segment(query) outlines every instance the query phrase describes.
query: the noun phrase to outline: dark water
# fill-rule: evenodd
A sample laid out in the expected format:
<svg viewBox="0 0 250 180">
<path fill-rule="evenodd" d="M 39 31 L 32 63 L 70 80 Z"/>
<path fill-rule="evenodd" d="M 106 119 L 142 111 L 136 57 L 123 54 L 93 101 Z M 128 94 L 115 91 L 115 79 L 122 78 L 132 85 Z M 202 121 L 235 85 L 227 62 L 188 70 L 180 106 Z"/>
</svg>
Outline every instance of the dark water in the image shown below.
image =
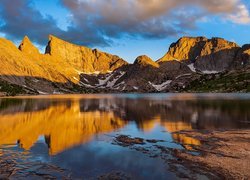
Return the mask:
<svg viewBox="0 0 250 180">
<path fill-rule="evenodd" d="M 119 135 L 127 135 L 149 139 L 165 140 L 156 144 L 169 148 L 188 149 L 190 145 L 200 145 L 200 141 L 181 135 L 172 134 L 173 132 L 185 130 L 213 130 L 242 129 L 250 127 L 250 94 L 150 94 L 123 94 L 119 95 L 45 96 L 14 98 L 0 98 L 0 159 L 11 159 L 15 164 L 17 171 L 14 177 L 25 178 L 41 174 L 48 174 L 60 178 L 64 175 L 71 178 L 95 178 L 111 172 L 121 172 L 135 179 L 173 179 L 178 178 L 176 173 L 169 170 L 169 164 L 160 158 L 153 158 L 139 151 L 114 144 L 114 138 Z M 53 173 L 48 172 L 48 169 L 53 169 Z M 45 163 L 49 167 L 44 167 Z"/>
</svg>

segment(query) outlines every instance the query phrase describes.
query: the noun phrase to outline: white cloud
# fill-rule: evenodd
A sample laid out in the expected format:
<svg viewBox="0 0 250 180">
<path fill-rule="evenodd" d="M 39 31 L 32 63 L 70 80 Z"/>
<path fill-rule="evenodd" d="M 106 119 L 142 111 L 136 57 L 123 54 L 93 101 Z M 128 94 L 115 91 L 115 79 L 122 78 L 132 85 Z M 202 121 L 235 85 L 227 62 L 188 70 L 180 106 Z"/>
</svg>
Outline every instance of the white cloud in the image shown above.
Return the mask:
<svg viewBox="0 0 250 180">
<path fill-rule="evenodd" d="M 238 24 L 250 24 L 250 16 L 249 12 L 247 8 L 244 4 L 240 4 L 239 6 L 238 4 L 237 11 L 234 12 L 236 13 L 229 14 L 226 18 L 231 21 Z"/>
</svg>

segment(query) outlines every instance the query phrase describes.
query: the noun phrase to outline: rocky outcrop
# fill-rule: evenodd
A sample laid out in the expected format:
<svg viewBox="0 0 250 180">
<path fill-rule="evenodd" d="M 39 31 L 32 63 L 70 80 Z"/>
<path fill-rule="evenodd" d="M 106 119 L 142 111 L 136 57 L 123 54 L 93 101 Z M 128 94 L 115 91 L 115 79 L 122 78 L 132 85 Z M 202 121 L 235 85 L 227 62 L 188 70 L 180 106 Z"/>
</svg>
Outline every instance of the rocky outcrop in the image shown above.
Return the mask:
<svg viewBox="0 0 250 180">
<path fill-rule="evenodd" d="M 159 66 L 160 65 L 152 60 L 152 59 L 145 55 L 143 55 L 138 57 L 137 57 L 134 63 L 134 65 L 138 65 L 143 67 L 150 66 L 158 68 Z"/>
<path fill-rule="evenodd" d="M 27 54 L 28 55 L 33 56 L 31 57 L 38 58 L 40 56 L 40 52 L 39 51 L 32 43 L 28 37 L 29 36 L 25 36 L 22 41 L 20 45 L 19 46 L 19 50 Z"/>
<path fill-rule="evenodd" d="M 49 42 L 46 48 L 46 52 L 44 53 L 51 55 L 53 59 L 54 58 L 59 58 L 63 60 L 68 63 L 78 71 L 81 72 L 87 72 L 91 73 L 96 71 L 105 72 L 111 71 L 123 65 L 127 64 L 126 62 L 117 56 L 116 56 L 96 50 L 93 50 L 89 48 L 72 44 L 58 38 L 54 36 L 50 35 L 49 38 Z"/>
<path fill-rule="evenodd" d="M 236 67 L 235 66 L 238 67 L 250 65 L 250 44 L 245 44 L 247 45 L 243 45 L 241 49 L 238 51 L 235 62 L 234 61 L 234 65 L 232 68 Z"/>
<path fill-rule="evenodd" d="M 205 44 L 208 39 L 204 37 L 182 37 L 176 42 L 171 44 L 169 49 L 167 53 L 160 59 L 157 61 L 160 63 L 162 62 L 176 60 L 176 61 L 195 60 L 197 56 L 200 56 L 202 48 Z"/>
<path fill-rule="evenodd" d="M 175 60 L 184 62 L 188 64 L 194 63 L 195 68 L 201 71 L 222 71 L 230 67 L 234 60 L 237 53 L 240 48 L 236 43 L 230 42 L 225 40 L 221 38 L 216 38 L 208 39 L 204 37 L 183 37 L 176 42 L 171 45 L 167 54 L 162 57 L 158 62 L 161 63 L 163 62 Z"/>
<path fill-rule="evenodd" d="M 120 57 L 97 50 L 82 46 L 75 45 L 60 39 L 54 36 L 50 36 L 45 54 L 41 54 L 26 35 L 18 48 L 10 41 L 0 38 L 0 61 L 1 65 L 0 72 L 0 81 L 8 83 L 12 85 L 18 85 L 28 92 L 44 94 L 61 93 L 109 92 L 178 92 L 190 86 L 191 82 L 204 82 L 201 81 L 204 74 L 211 74 L 207 79 L 213 78 L 215 73 L 221 73 L 214 76 L 222 78 L 227 71 L 232 71 L 238 69 L 246 74 L 249 72 L 250 58 L 250 45 L 245 45 L 241 48 L 236 44 L 220 38 L 216 38 L 208 39 L 204 37 L 184 37 L 171 45 L 166 55 L 156 62 L 145 55 L 137 57 L 133 64 L 129 64 Z"/>
</svg>

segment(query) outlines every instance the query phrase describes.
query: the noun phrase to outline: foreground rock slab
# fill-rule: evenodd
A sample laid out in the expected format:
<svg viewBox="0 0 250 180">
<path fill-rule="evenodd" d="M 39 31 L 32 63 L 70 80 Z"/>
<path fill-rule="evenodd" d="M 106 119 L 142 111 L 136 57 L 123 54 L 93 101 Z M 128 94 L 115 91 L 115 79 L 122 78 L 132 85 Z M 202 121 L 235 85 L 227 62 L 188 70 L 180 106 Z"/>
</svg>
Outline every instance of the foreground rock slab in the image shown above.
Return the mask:
<svg viewBox="0 0 250 180">
<path fill-rule="evenodd" d="M 202 168 L 203 170 L 207 170 L 211 171 L 216 174 L 220 177 L 224 179 L 250 179 L 250 130 L 231 130 L 229 131 L 200 132 L 195 131 L 191 132 L 182 132 L 180 133 L 193 138 L 199 139 L 202 143 L 202 145 L 194 148 L 202 154 L 197 156 L 184 152 L 179 152 L 174 155 L 182 160 L 185 164 L 194 170 L 197 168 Z"/>
</svg>

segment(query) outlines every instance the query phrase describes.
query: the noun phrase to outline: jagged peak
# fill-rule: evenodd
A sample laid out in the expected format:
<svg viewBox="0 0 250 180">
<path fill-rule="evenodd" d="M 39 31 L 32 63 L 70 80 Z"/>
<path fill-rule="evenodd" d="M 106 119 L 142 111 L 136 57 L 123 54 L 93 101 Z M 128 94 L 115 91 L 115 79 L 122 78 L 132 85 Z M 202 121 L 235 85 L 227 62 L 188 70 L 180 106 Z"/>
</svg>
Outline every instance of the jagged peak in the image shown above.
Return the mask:
<svg viewBox="0 0 250 180">
<path fill-rule="evenodd" d="M 31 42 L 28 36 L 26 34 L 23 39 L 23 42 Z"/>
<path fill-rule="evenodd" d="M 49 41 L 47 45 L 45 50 L 45 54 L 56 55 L 58 52 L 57 51 L 62 48 L 65 48 L 65 46 L 75 47 L 83 49 L 88 50 L 90 51 L 91 49 L 87 47 L 75 44 L 72 43 L 57 37 L 57 36 L 50 34 L 48 37 Z"/>
<path fill-rule="evenodd" d="M 182 43 L 186 41 L 191 41 L 200 42 L 204 41 L 207 42 L 212 41 L 210 42 L 218 41 L 231 43 L 235 43 L 233 42 L 231 42 L 223 38 L 219 37 L 211 37 L 210 39 L 204 36 L 200 36 L 194 37 L 196 36 L 192 37 L 194 36 L 184 36 L 180 38 L 174 43 L 173 42 L 171 46 L 170 47 L 170 48 L 175 45 Z"/>
<path fill-rule="evenodd" d="M 167 53 L 160 59 L 156 62 L 172 61 L 173 60 L 181 61 L 186 60 L 190 60 L 195 61 L 196 57 L 201 56 L 204 54 L 210 54 L 215 51 L 213 50 L 219 51 L 223 49 L 228 49 L 237 48 L 239 47 L 236 43 L 228 41 L 222 38 L 217 37 L 213 37 L 209 39 L 203 36 L 193 37 L 184 36 L 174 43 L 171 44 Z"/>
<path fill-rule="evenodd" d="M 32 44 L 32 43 L 27 35 L 26 34 L 20 44 L 20 46 L 26 44 Z"/>
<path fill-rule="evenodd" d="M 154 67 L 159 67 L 159 64 L 155 62 L 149 57 L 145 55 L 140 55 L 142 56 L 138 56 L 135 61 L 134 64 L 137 64 L 142 66 L 146 66 L 150 65 Z"/>
<path fill-rule="evenodd" d="M 68 42 L 55 36 L 50 34 L 48 37 L 49 43 L 48 41 L 48 45 L 49 45 L 53 44 L 58 45 L 62 43 L 68 44 L 72 44 Z"/>
<path fill-rule="evenodd" d="M 54 35 L 50 34 L 49 35 L 48 37 L 49 41 L 62 41 L 68 43 L 70 43 Z"/>
<path fill-rule="evenodd" d="M 40 53 L 37 47 L 36 48 L 30 40 L 28 36 L 27 35 L 25 36 L 24 37 L 18 48 L 19 50 L 30 55 L 35 56 L 40 54 Z"/>
<path fill-rule="evenodd" d="M 208 40 L 208 38 L 204 36 L 196 36 L 198 37 L 192 36 L 184 36 L 180 38 L 179 39 L 177 42 L 179 41 L 188 40 L 194 40 L 201 41 Z"/>
</svg>

